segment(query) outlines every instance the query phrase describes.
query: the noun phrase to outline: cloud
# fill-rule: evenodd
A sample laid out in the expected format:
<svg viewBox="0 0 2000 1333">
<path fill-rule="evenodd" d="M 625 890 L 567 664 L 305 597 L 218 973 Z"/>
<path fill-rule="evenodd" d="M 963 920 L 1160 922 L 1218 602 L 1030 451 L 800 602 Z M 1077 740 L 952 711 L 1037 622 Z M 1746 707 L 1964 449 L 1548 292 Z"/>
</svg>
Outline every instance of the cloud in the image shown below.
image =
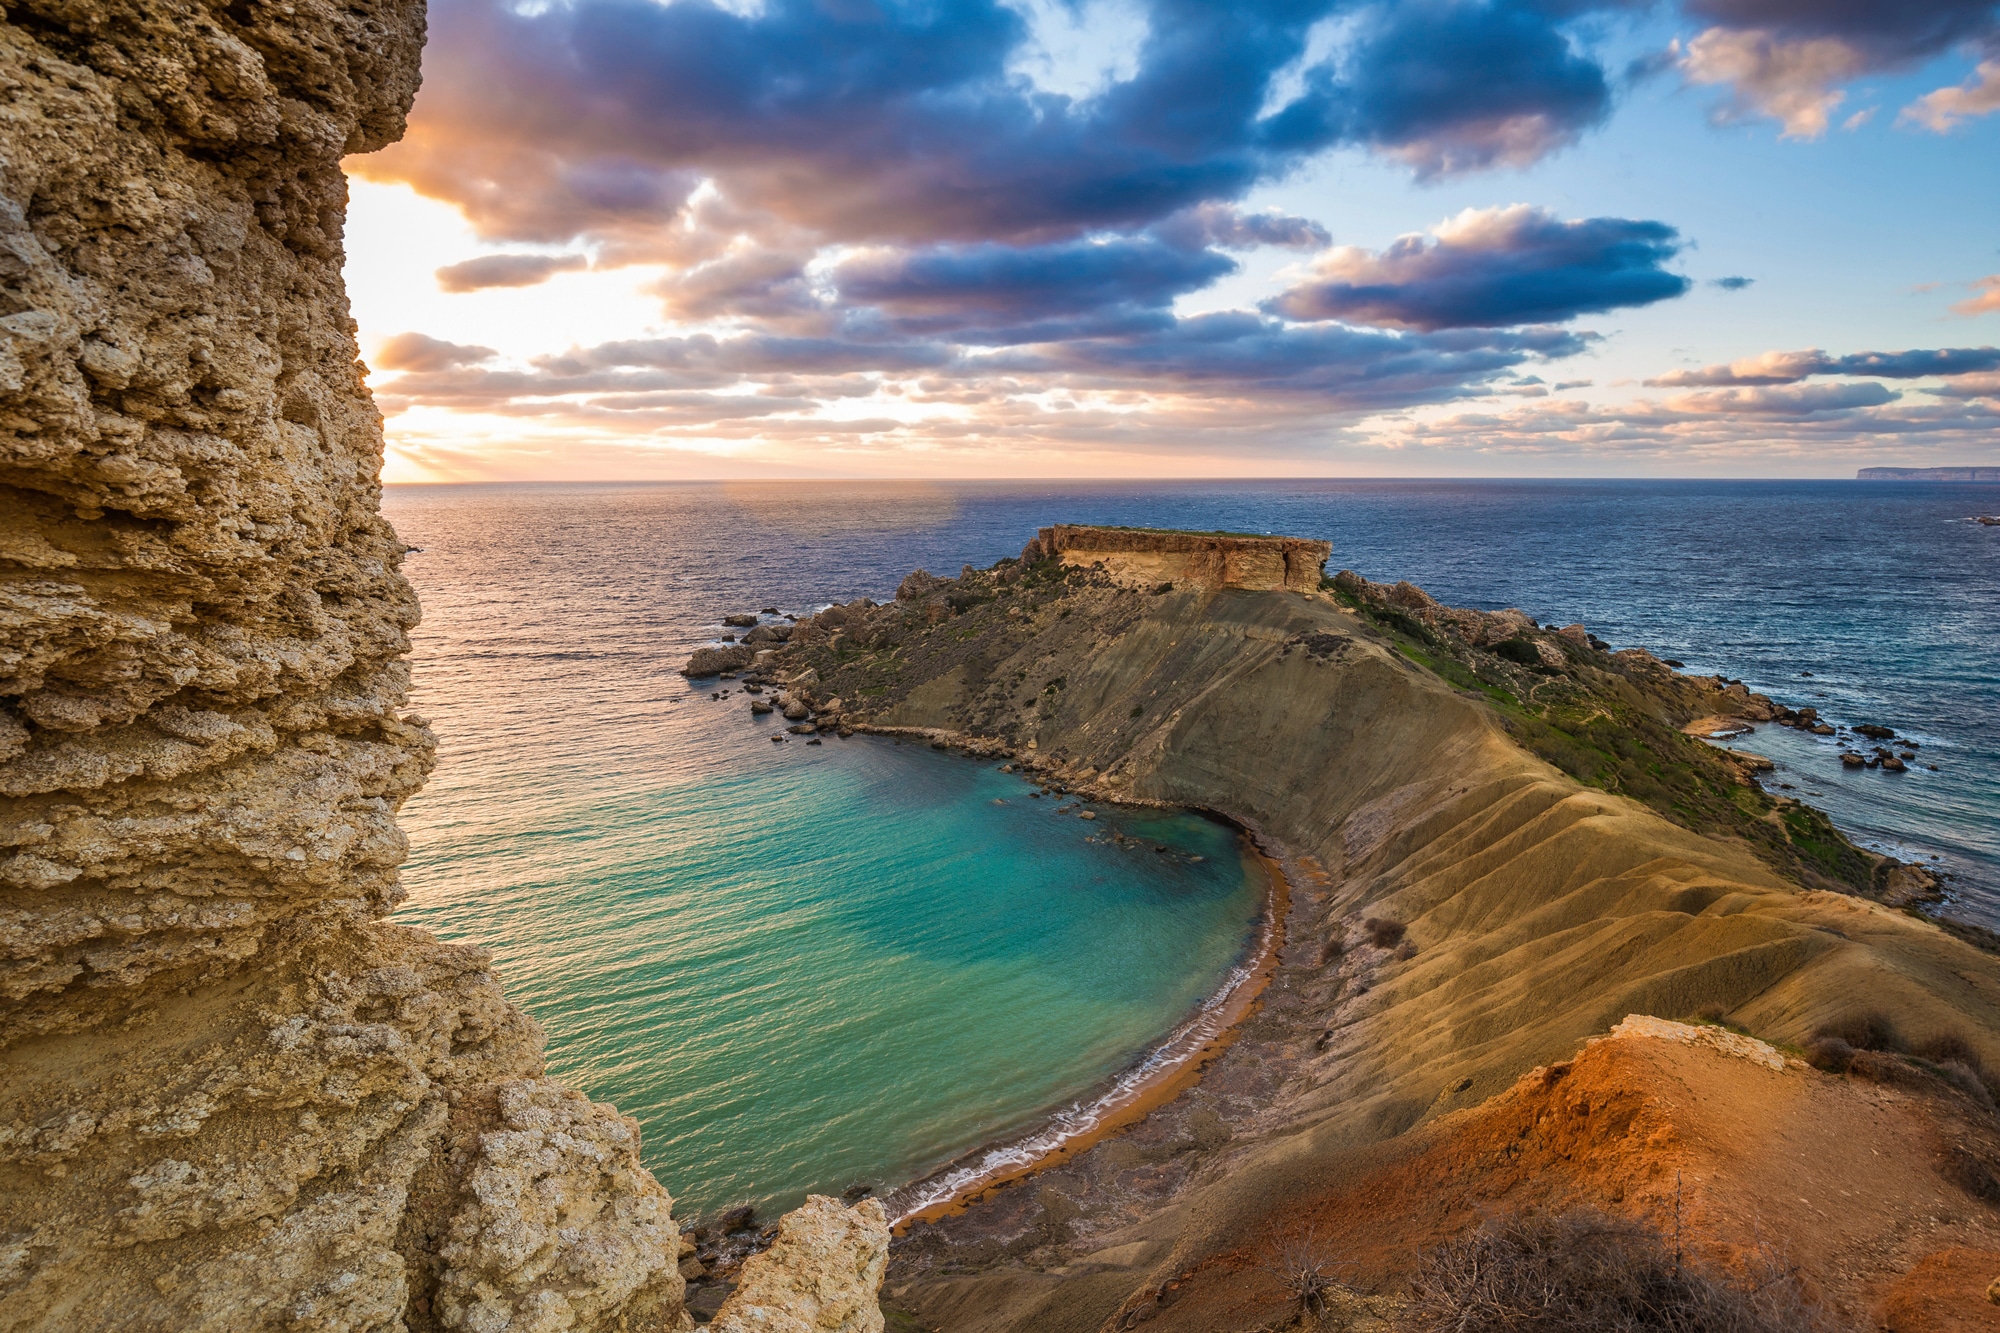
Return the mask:
<svg viewBox="0 0 2000 1333">
<path fill-rule="evenodd" d="M 488 0 L 441 0 L 433 5 L 425 83 L 404 142 L 351 164 L 370 179 L 402 181 L 459 205 L 484 237 L 542 243 L 580 240 L 643 251 L 649 228 L 661 244 L 704 181 L 737 206 L 835 241 L 914 244 L 1039 243 L 1102 231 L 1135 231 L 1201 204 L 1229 202 L 1320 150 L 1347 143 L 1405 159 L 1426 176 L 1535 160 L 1601 122 L 1611 106 L 1605 74 L 1567 29 L 1589 5 L 1552 5 L 1534 0 L 1445 0 L 1360 6 L 1346 49 L 1304 71 L 1294 97 L 1269 106 L 1278 75 L 1304 58 L 1313 25 L 1341 7 L 1337 0 L 1248 0 L 1236 5 L 1150 0 L 1128 74 L 1084 99 L 1041 90 L 1015 70 L 1032 37 L 1022 14 L 995 0 L 940 5 L 852 6 L 770 0 L 752 10 L 696 0 L 584 0 L 532 8 Z"/>
<path fill-rule="evenodd" d="M 985 335 L 978 340 L 1014 343 L 1046 340 L 1079 332 L 1035 327 L 1050 318 L 1087 319 L 1089 326 L 1143 311 L 1163 311 L 1178 296 L 1204 287 L 1238 268 L 1235 261 L 1213 249 L 1181 249 L 1144 236 L 1020 248 L 994 244 L 909 251 L 889 249 L 864 253 L 839 263 L 830 273 L 843 302 L 878 309 L 897 330 Z"/>
<path fill-rule="evenodd" d="M 1972 76 L 1959 85 L 1937 89 L 1919 99 L 1900 114 L 1898 123 L 1916 123 L 1940 133 L 1949 131 L 1963 121 L 2000 110 L 2000 58 L 1982 61 Z"/>
<path fill-rule="evenodd" d="M 1263 247 L 1294 249 L 1317 249 L 1331 244 L 1331 237 L 1323 226 L 1308 219 L 1270 210 L 1246 214 L 1231 204 L 1205 203 L 1176 214 L 1150 228 L 1150 235 L 1184 250 L 1207 246 L 1241 250 Z"/>
<path fill-rule="evenodd" d="M 1959 43 L 1993 41 L 2000 32 L 2000 8 L 1991 0 L 1744 0 L 1685 0 L 1688 15 L 1713 24 L 1687 44 L 1679 65 L 1690 83 L 1729 85 L 1733 96 L 1717 113 L 1724 120 L 1759 114 L 1778 120 L 1786 137 L 1813 138 L 1823 134 L 1846 95 L 1840 86 L 1864 75 L 1911 68 Z M 1962 87 L 1937 90 L 1904 111 L 1904 121 L 1942 130 L 1965 116 L 1991 111 L 2000 92 L 1982 68 L 1980 77 Z M 1846 129 L 1866 122 L 1865 113 L 1848 119 Z"/>
<path fill-rule="evenodd" d="M 1991 456 L 1996 431 L 2000 431 L 2000 403 L 1912 403 L 1879 386 L 1839 385 L 1791 389 L 1749 389 L 1598 406 L 1571 399 L 1541 400 L 1500 412 L 1484 409 L 1384 418 L 1363 426 L 1366 436 L 1403 459 L 1488 457 L 1537 460 L 1544 468 L 1568 459 L 1595 472 L 1625 464 L 1677 469 L 1711 466 L 1740 469 L 1747 463 L 1770 469 L 1821 474 L 1862 461 L 1954 462 Z M 1824 395 L 1822 389 L 1869 391 Z"/>
<path fill-rule="evenodd" d="M 537 285 L 558 273 L 581 270 L 588 267 L 587 257 L 579 254 L 547 255 L 508 253 L 484 256 L 441 267 L 434 272 L 439 287 L 449 293 L 464 293 L 493 288 L 513 288 Z"/>
<path fill-rule="evenodd" d="M 1832 113 L 1846 97 L 1838 87 L 1867 69 L 1867 54 L 1843 40 L 1827 36 L 1787 42 L 1767 31 L 1712 28 L 1690 41 L 1681 67 L 1689 82 L 1708 85 L 1729 84 L 1734 97 L 1718 114 L 1725 121 L 1757 113 L 1779 121 L 1785 138 L 1817 138 L 1825 133 Z"/>
<path fill-rule="evenodd" d="M 416 332 L 405 332 L 388 338 L 376 348 L 374 363 L 375 369 L 397 371 L 436 372 L 477 364 L 498 357 L 497 350 L 483 346 L 459 344 L 441 340 Z"/>
<path fill-rule="evenodd" d="M 1273 300 L 1273 310 L 1302 321 L 1331 319 L 1424 330 L 1560 322 L 1581 314 L 1652 303 L 1683 294 L 1692 283 L 1662 268 L 1681 249 L 1677 231 L 1664 223 L 1611 218 L 1564 221 L 1540 208 L 1518 206 L 1465 211 L 1427 234 L 1405 235 L 1379 254 L 1351 246 L 1331 250 L 1315 264 L 1313 276 Z"/>
<path fill-rule="evenodd" d="M 1790 385 L 1815 376 L 1843 375 L 1903 379 L 1964 375 L 2000 368 L 2000 347 L 1917 349 L 1894 352 L 1859 352 L 1835 358 L 1818 349 L 1784 352 L 1769 352 L 1723 365 L 1715 365 L 1696 370 L 1671 372 L 1644 382 L 1650 387 Z"/>
<path fill-rule="evenodd" d="M 1982 279 L 1973 284 L 1974 295 L 1964 301 L 1954 304 L 1951 308 L 1960 315 L 1972 316 L 1987 313 L 2000 313 L 2000 273 Z"/>
<path fill-rule="evenodd" d="M 1754 279 L 1742 276 L 1726 276 L 1709 280 L 1709 285 L 1727 291 L 1739 291 L 1745 289 L 1754 284 Z"/>
<path fill-rule="evenodd" d="M 1902 395 L 1875 382 L 1855 384 L 1728 388 L 1671 397 L 1664 404 L 1668 410 L 1689 413 L 1798 417 L 1877 406 L 1896 400 Z"/>
</svg>

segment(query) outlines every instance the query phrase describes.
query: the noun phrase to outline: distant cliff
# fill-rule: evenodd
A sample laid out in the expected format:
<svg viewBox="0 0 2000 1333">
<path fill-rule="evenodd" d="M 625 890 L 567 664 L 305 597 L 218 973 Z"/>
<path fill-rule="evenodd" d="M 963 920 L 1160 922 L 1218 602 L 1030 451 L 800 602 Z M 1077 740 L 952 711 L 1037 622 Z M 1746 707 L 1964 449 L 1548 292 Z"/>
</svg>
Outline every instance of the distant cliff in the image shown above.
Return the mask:
<svg viewBox="0 0 2000 1333">
<path fill-rule="evenodd" d="M 435 743 L 423 720 L 403 711 L 416 598 L 399 571 L 403 547 L 379 513 L 380 421 L 363 380 L 342 283 L 343 156 L 397 139 L 417 84 L 426 17 L 418 0 L 304 0 L 278 5 L 22 0 L 1 24 L 0 213 L 7 304 L 0 318 L 0 1119 L 0 1330 L 348 1331 L 684 1329 L 672 1200 L 640 1163 L 637 1124 L 544 1077 L 539 1029 L 507 1002 L 483 952 L 384 921 L 400 899 L 398 806 L 425 780 Z M 869 1280 L 865 1261 L 829 1278 L 807 1231 L 760 1266 L 767 1292 L 803 1263 L 820 1303 Z M 887 1242 L 880 1211 L 833 1208 L 854 1228 Z"/>
<path fill-rule="evenodd" d="M 1859 469 L 1855 478 L 1863 480 L 1929 481 L 1962 482 L 2000 482 L 2000 467 L 1968 466 L 1961 467 L 1906 468 L 1896 467 L 1871 467 Z"/>
</svg>

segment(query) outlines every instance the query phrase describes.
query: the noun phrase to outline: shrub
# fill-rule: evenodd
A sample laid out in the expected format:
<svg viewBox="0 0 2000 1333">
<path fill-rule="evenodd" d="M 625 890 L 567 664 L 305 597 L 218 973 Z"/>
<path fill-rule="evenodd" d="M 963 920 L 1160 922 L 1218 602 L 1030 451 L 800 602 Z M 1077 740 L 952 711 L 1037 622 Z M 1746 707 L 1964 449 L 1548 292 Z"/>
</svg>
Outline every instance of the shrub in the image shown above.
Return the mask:
<svg viewBox="0 0 2000 1333">
<path fill-rule="evenodd" d="M 1339 959 L 1344 955 L 1345 947 L 1344 942 L 1337 937 L 1327 939 L 1321 949 L 1319 962 L 1322 967 Z"/>
<path fill-rule="evenodd" d="M 1764 1256 L 1733 1280 L 1698 1268 L 1651 1226 L 1580 1210 L 1556 1216 L 1515 1216 L 1494 1220 L 1423 1255 L 1414 1282 L 1409 1326 L 1417 1333 L 1813 1333 L 1838 1327 L 1829 1314 L 1809 1298 L 1796 1273 Z"/>
<path fill-rule="evenodd" d="M 1906 1046 L 1890 1019 L 1878 1011 L 1849 1013 L 1819 1026 L 1813 1033 L 1814 1037 L 1837 1037 L 1856 1050 L 1883 1051 L 1902 1051 Z"/>
<path fill-rule="evenodd" d="M 1542 664 L 1542 657 L 1536 645 L 1533 641 L 1520 637 L 1514 637 L 1501 642 L 1492 648 L 1495 653 L 1505 659 L 1520 665 L 1531 666 L 1538 666 Z"/>
<path fill-rule="evenodd" d="M 1334 1275 L 1347 1264 L 1337 1259 L 1330 1246 L 1309 1230 L 1304 1235 L 1283 1242 L 1261 1265 L 1276 1277 L 1283 1288 L 1302 1311 L 1316 1318 L 1325 1313 L 1334 1294 L 1341 1286 Z"/>
<path fill-rule="evenodd" d="M 1390 919 L 1370 918 L 1364 921 L 1363 925 L 1372 943 L 1381 948 L 1391 948 L 1403 940 L 1407 927 L 1402 923 Z"/>
<path fill-rule="evenodd" d="M 1805 1050 L 1808 1063 L 1817 1069 L 1832 1073 L 1845 1073 L 1854 1061 L 1855 1051 L 1849 1043 L 1835 1036 L 1815 1036 L 1806 1043 Z"/>
<path fill-rule="evenodd" d="M 1913 1046 L 1912 1053 L 1924 1059 L 1940 1064 L 1956 1062 L 1976 1070 L 1982 1068 L 1982 1063 L 1976 1051 L 1962 1034 L 1948 1031 Z"/>
</svg>

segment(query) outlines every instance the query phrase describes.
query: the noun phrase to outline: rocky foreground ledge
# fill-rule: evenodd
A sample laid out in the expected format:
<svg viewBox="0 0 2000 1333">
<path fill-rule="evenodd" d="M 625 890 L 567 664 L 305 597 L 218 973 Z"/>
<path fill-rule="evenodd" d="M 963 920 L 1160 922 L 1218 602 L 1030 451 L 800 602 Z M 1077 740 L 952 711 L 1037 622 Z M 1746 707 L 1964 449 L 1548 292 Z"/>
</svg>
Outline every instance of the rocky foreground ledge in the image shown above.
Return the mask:
<svg viewBox="0 0 2000 1333">
<path fill-rule="evenodd" d="M 805 726 L 895 733 L 1021 764 L 1042 781 L 1093 796 L 1209 808 L 1253 829 L 1283 859 L 1293 889 L 1283 957 L 1261 1005 L 1194 1088 L 1129 1131 L 898 1241 L 885 1280 L 886 1302 L 925 1328 L 1061 1333 L 1136 1328 L 1206 1333 L 1315 1327 L 1424 1329 L 1423 1265 L 1452 1245 L 1500 1244 L 1482 1228 L 1585 1208 L 1683 1238 L 1704 1272 L 1777 1273 L 1798 1307 L 1754 1328 L 1878 1325 L 1908 1332 L 1983 1326 L 1986 1287 L 2000 1272 L 1999 969 L 1989 932 L 1937 918 L 1927 875 L 1852 846 L 1817 810 L 1760 786 L 1759 764 L 1684 733 L 1706 718 L 1822 726 L 1809 712 L 1524 612 L 1446 608 L 1416 588 L 1342 573 L 1301 591 L 1137 578 L 1032 545 L 1023 557 L 947 579 L 912 573 L 887 606 L 860 600 L 803 619 L 744 651 L 737 680 L 794 702 Z M 1331 1277 L 1310 1301 L 1297 1281 L 1301 1253 Z"/>
<path fill-rule="evenodd" d="M 429 771 L 435 742 L 424 720 L 403 711 L 415 595 L 398 570 L 403 547 L 379 513 L 380 421 L 363 380 L 341 283 L 342 154 L 376 150 L 399 136 L 417 81 L 425 11 L 416 0 L 265 5 L 24 2 L 0 21 L 0 157 L 8 304 L 0 320 L 0 1171 L 0 1331 L 636 1333 L 685 1328 L 681 1240 L 668 1193 L 641 1164 L 636 1123 L 544 1076 L 540 1031 L 507 1001 L 484 953 L 390 923 L 405 846 L 395 813 Z M 733 1330 L 873 1330 L 886 1227 L 879 1208 L 816 1200 L 790 1219 L 717 1318 Z"/>
</svg>

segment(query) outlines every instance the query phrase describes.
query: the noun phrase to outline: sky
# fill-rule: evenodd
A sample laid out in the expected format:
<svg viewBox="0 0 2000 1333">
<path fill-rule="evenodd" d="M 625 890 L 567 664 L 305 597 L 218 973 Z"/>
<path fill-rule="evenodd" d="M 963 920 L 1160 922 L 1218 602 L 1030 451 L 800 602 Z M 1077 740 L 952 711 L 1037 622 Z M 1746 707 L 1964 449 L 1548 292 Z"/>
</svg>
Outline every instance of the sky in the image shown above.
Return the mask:
<svg viewBox="0 0 2000 1333">
<path fill-rule="evenodd" d="M 388 441 L 386 481 L 613 480 L 769 477 L 1851 476 L 1858 466 L 2000 464 L 2000 0 L 782 0 L 431 0 L 424 82 L 401 143 L 350 159 L 346 281 Z"/>
</svg>

